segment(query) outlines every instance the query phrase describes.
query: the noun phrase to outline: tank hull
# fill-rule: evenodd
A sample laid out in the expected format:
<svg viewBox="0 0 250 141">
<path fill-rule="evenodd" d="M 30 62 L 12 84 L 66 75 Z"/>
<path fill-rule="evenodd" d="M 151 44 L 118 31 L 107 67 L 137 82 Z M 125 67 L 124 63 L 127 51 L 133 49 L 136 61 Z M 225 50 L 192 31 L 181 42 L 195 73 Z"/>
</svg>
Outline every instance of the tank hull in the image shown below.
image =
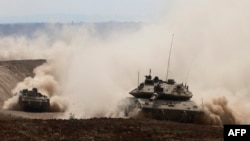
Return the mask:
<svg viewBox="0 0 250 141">
<path fill-rule="evenodd" d="M 19 99 L 19 104 L 21 109 L 25 111 L 39 112 L 48 111 L 50 106 L 50 104 L 49 99 L 42 97 L 40 98 L 34 97 L 20 96 Z"/>
<path fill-rule="evenodd" d="M 141 113 L 143 116 L 143 117 L 156 119 L 161 120 L 167 120 L 180 122 L 193 123 L 198 123 L 200 118 L 202 117 L 204 113 L 202 109 L 196 105 L 193 101 L 186 101 L 166 100 L 160 100 L 158 99 L 154 101 L 151 101 L 147 99 L 141 98 L 138 99 L 134 98 L 134 101 L 137 100 L 137 103 L 133 103 L 140 106 L 136 106 L 141 109 Z"/>
</svg>

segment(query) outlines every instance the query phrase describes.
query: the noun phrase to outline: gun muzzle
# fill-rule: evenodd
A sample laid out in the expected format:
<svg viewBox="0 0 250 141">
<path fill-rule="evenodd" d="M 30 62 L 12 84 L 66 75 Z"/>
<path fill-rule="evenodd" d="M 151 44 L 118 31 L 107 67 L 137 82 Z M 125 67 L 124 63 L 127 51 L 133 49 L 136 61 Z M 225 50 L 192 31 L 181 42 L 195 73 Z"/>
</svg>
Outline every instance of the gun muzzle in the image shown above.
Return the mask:
<svg viewBox="0 0 250 141">
<path fill-rule="evenodd" d="M 150 101 L 153 101 L 158 98 L 159 94 L 157 93 L 153 93 L 153 95 L 154 96 L 150 97 Z"/>
</svg>

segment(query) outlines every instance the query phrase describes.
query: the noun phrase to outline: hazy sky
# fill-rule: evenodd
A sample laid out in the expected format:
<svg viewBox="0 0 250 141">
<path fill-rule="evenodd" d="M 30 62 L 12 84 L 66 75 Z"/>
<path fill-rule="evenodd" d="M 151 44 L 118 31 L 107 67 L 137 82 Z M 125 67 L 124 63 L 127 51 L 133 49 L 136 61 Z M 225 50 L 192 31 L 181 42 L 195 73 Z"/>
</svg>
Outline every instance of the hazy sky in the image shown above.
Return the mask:
<svg viewBox="0 0 250 141">
<path fill-rule="evenodd" d="M 77 22 L 84 21 L 88 22 L 109 21 L 152 21 L 162 16 L 167 9 L 171 3 L 170 0 L 0 0 L 0 23 L 31 22 L 70 22 L 72 21 Z"/>
</svg>

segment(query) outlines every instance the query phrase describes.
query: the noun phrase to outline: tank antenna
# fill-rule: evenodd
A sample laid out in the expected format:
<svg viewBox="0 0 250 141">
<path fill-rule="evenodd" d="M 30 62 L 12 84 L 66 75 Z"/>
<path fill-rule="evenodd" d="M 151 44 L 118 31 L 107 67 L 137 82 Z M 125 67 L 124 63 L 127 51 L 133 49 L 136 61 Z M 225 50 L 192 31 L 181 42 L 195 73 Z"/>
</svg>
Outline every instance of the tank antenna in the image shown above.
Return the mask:
<svg viewBox="0 0 250 141">
<path fill-rule="evenodd" d="M 169 55 L 167 68 L 166 81 L 168 80 L 168 75 L 169 71 L 170 61 L 171 53 L 173 44 L 174 34 L 172 34 L 171 47 L 170 45 Z"/>
</svg>

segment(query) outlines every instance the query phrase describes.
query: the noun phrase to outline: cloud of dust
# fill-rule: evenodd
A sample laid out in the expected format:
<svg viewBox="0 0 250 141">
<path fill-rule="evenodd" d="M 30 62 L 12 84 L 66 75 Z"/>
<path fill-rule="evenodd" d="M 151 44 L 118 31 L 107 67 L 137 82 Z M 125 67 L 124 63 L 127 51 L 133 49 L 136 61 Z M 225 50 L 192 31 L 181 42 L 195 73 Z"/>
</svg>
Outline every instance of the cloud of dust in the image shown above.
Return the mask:
<svg viewBox="0 0 250 141">
<path fill-rule="evenodd" d="M 239 1 L 234 0 L 230 1 L 223 0 L 215 1 L 204 0 L 204 1 L 193 0 L 187 1 L 180 0 L 174 2 L 173 6 L 165 15 L 161 22 L 153 24 L 144 24 L 137 30 L 111 30 L 104 38 L 98 37 L 98 31 L 93 27 L 84 25 L 80 26 L 65 25 L 62 29 L 53 34 L 53 37 L 40 31 L 36 37 L 31 40 L 24 37 L 5 37 L 0 39 L 0 46 L 3 51 L 0 57 L 5 59 L 44 58 L 53 60 L 52 65 L 54 69 L 53 74 L 60 85 L 59 91 L 68 102 L 66 116 L 72 113 L 80 118 L 88 118 L 101 116 L 118 117 L 124 115 L 116 113 L 116 105 L 121 99 L 129 96 L 128 92 L 137 86 L 137 73 L 140 72 L 140 81 L 147 72 L 152 68 L 152 75 L 157 75 L 163 79 L 166 77 L 167 63 L 169 48 L 172 34 L 175 34 L 171 60 L 169 78 L 175 78 L 177 82 L 188 82 L 190 90 L 195 94 L 193 98 L 198 104 L 203 99 L 209 123 L 218 125 L 231 122 L 250 123 L 249 117 L 250 113 L 246 110 L 249 105 L 249 101 L 248 103 L 250 78 L 249 72 L 250 68 L 249 59 L 249 40 L 250 34 L 248 26 L 250 22 L 248 13 L 250 12 L 247 6 L 249 2 L 245 0 Z M 52 92 L 51 96 L 56 95 L 58 89 L 50 88 L 49 90 L 43 89 L 45 93 Z M 64 106 L 58 103 L 57 107 Z M 48 76 L 48 79 L 53 79 Z"/>
<path fill-rule="evenodd" d="M 240 123 L 239 119 L 237 117 L 232 109 L 233 108 L 228 107 L 228 102 L 226 98 L 224 97 L 218 97 L 213 99 L 211 100 L 213 101 L 207 101 L 204 105 L 205 116 L 203 117 L 202 118 L 202 123 L 212 125 L 218 125 L 222 126 L 224 124 L 233 124 Z"/>
<path fill-rule="evenodd" d="M 17 110 L 21 110 L 21 109 L 17 103 L 18 103 L 18 97 L 19 99 L 18 95 L 14 95 L 14 96 L 10 98 L 5 101 L 4 102 L 3 109 Z"/>
</svg>

